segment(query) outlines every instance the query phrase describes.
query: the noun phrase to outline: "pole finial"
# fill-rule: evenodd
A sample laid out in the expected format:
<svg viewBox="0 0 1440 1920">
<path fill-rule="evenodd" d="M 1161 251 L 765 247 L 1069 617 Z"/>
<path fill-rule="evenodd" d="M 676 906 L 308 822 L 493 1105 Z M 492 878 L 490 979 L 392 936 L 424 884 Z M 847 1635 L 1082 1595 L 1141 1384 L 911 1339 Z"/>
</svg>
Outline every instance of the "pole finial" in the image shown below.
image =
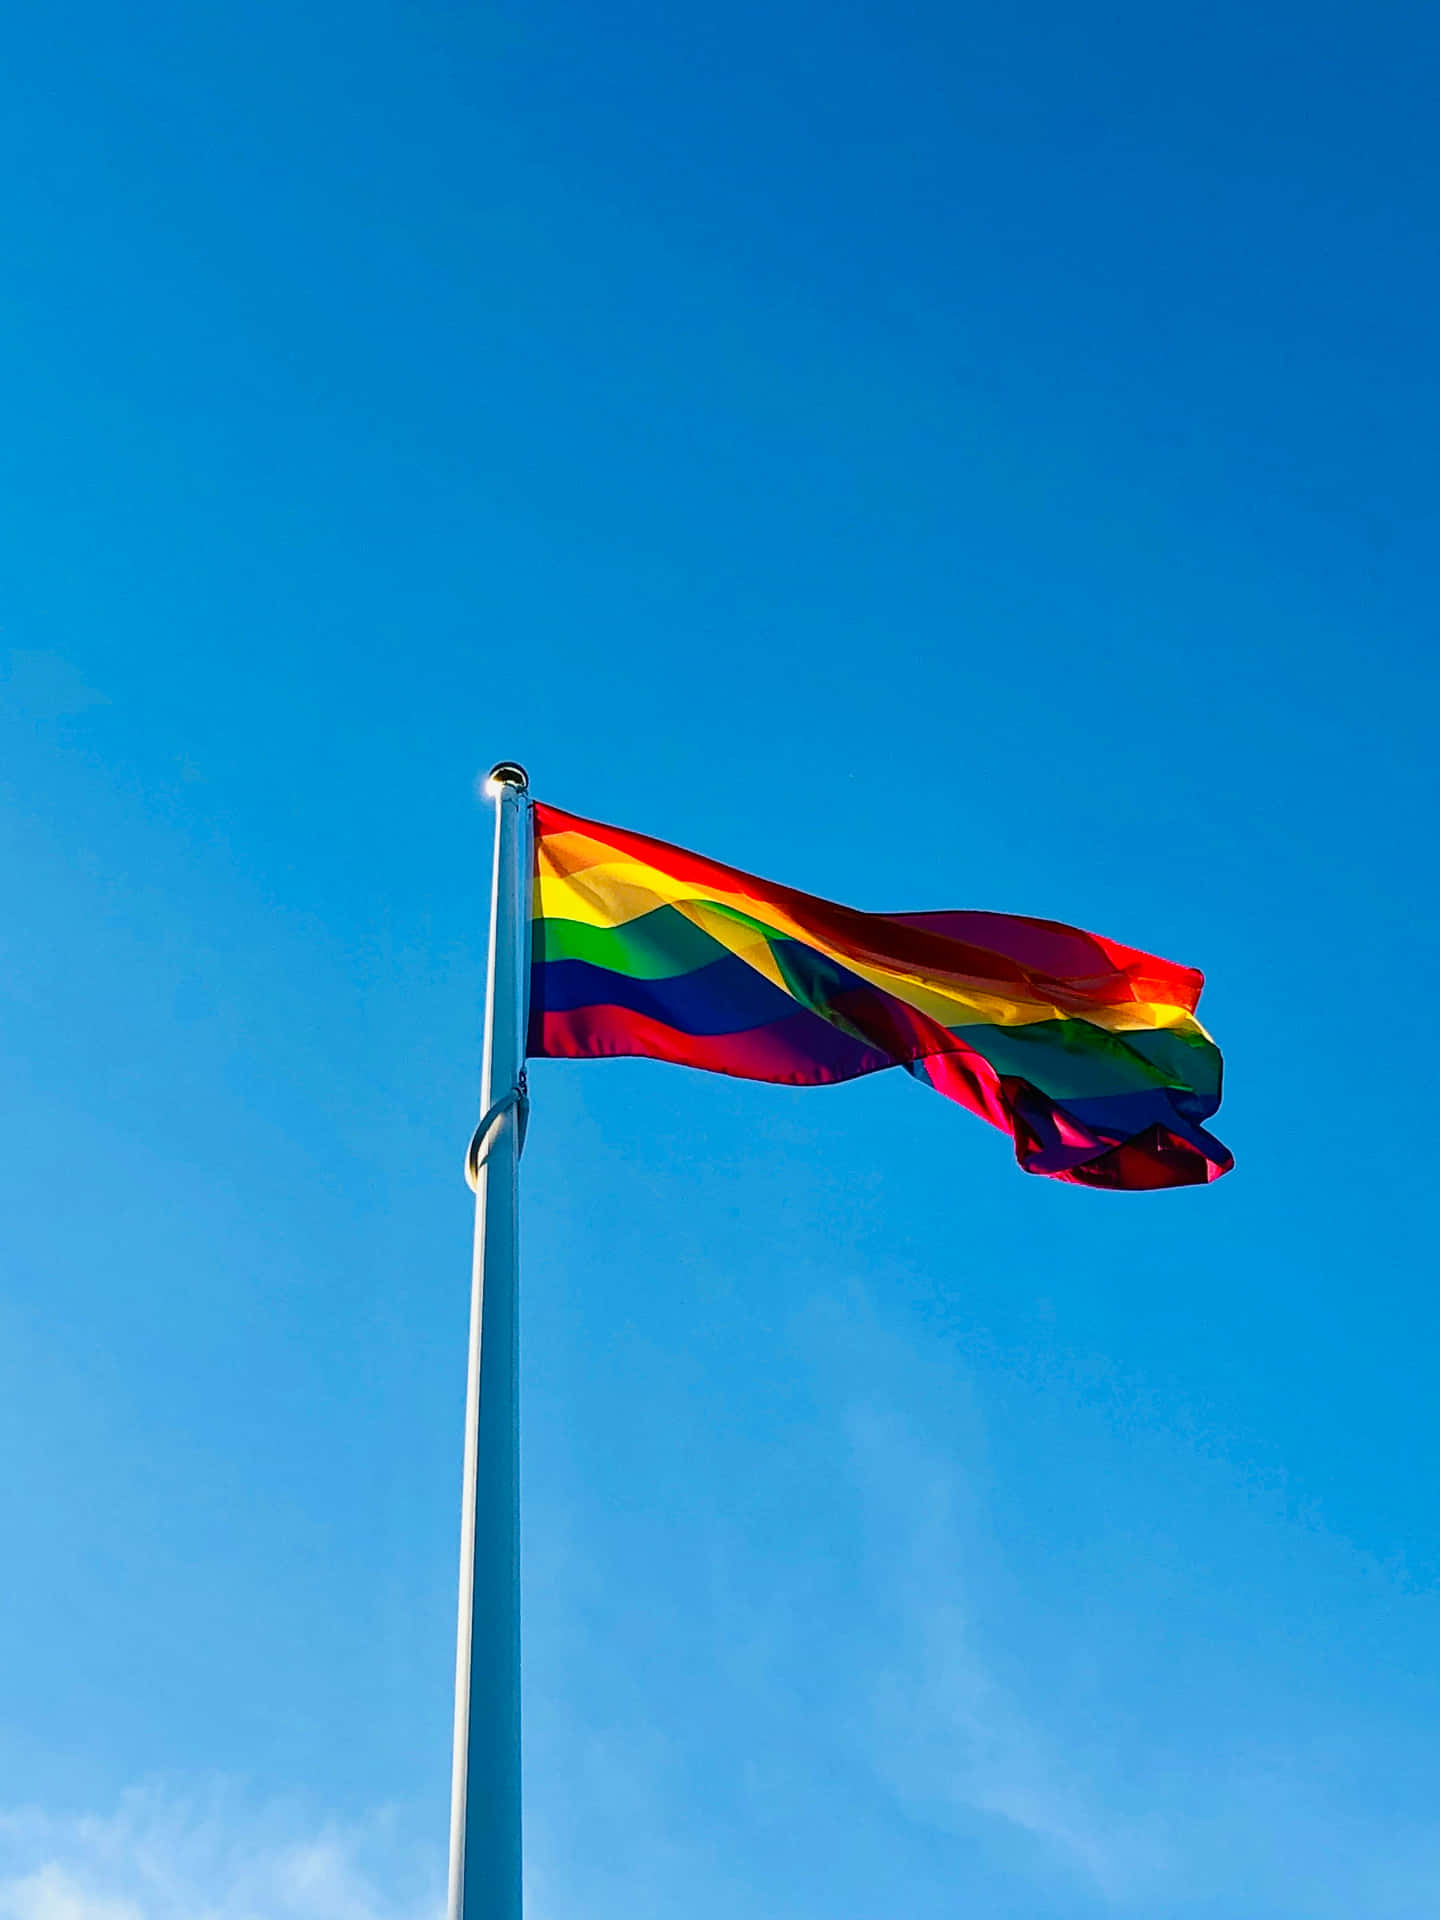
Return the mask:
<svg viewBox="0 0 1440 1920">
<path fill-rule="evenodd" d="M 492 793 L 505 786 L 516 788 L 522 793 L 528 791 L 528 773 L 519 763 L 502 761 L 494 766 L 487 777 L 487 787 Z"/>
</svg>

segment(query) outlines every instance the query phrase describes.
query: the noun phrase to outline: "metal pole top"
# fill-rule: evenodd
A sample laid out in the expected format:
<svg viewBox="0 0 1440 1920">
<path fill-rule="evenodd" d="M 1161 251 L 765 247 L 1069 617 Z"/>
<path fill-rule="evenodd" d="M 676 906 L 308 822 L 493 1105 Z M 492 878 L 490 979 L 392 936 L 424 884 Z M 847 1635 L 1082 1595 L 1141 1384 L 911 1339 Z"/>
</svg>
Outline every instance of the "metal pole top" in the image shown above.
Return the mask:
<svg viewBox="0 0 1440 1920">
<path fill-rule="evenodd" d="M 487 777 L 487 786 L 491 792 L 496 792 L 503 787 L 513 787 L 521 793 L 528 791 L 528 773 L 519 763 L 502 761 L 494 766 Z"/>
</svg>

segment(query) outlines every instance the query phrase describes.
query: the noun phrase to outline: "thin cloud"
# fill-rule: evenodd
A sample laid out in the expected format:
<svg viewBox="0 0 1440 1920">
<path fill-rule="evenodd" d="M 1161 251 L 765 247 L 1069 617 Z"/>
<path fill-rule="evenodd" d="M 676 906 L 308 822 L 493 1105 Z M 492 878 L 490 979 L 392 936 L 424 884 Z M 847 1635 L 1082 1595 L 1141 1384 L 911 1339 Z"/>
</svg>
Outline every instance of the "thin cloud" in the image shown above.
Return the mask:
<svg viewBox="0 0 1440 1920">
<path fill-rule="evenodd" d="M 986 1658 L 973 1624 L 969 1595 L 983 1593 L 988 1553 L 979 1500 L 955 1462 L 930 1451 L 900 1414 L 869 1405 L 851 1418 L 852 1463 L 867 1503 L 877 1609 L 891 1630 L 884 1650 L 863 1663 L 873 1770 L 911 1818 L 941 1831 L 973 1830 L 976 1819 L 998 1821 L 1030 1844 L 1029 1870 L 1038 1882 L 1063 1869 L 1088 1914 L 1204 1913 L 1218 1920 L 1247 1920 L 1258 1911 L 1293 1920 L 1440 1920 L 1440 1823 L 1350 1807 L 1345 1781 L 1328 1778 L 1321 1758 L 1284 1742 L 1282 1729 L 1237 1724 L 1229 1746 L 1197 1753 L 1193 1767 L 1179 1768 L 1118 1723 L 1101 1733 L 1102 1747 L 1128 1750 L 1130 1786 L 1092 1770 L 1062 1724 L 1049 1725 L 1015 1699 Z M 1380 1778 L 1396 1760 L 1377 1746 L 1370 1761 Z"/>
<path fill-rule="evenodd" d="M 108 1815 L 61 1816 L 30 1808 L 0 1814 L 0 1920 L 436 1920 L 440 1906 L 433 1870 L 427 1873 L 396 1844 L 392 1821 L 382 1813 L 362 1826 L 331 1822 L 307 1827 L 284 1808 L 251 1809 L 222 1789 L 200 1800 L 151 1788 L 132 1792 Z"/>
<path fill-rule="evenodd" d="M 896 1621 L 892 1657 L 870 1672 L 877 1769 L 893 1791 L 922 1816 L 948 1825 L 953 1814 L 988 1815 L 1032 1837 L 1057 1863 L 1084 1877 L 1106 1899 L 1124 1900 L 1166 1879 L 1171 1848 L 1161 1822 L 1118 1817 L 1103 1805 L 1084 1773 L 1067 1761 L 1061 1744 L 1008 1694 L 977 1649 L 965 1599 L 977 1557 L 976 1530 L 967 1517 L 975 1504 L 953 1465 L 928 1455 L 897 1417 L 866 1408 L 851 1418 L 852 1457 L 883 1541 L 875 1563 L 888 1569 L 879 1603 Z"/>
</svg>

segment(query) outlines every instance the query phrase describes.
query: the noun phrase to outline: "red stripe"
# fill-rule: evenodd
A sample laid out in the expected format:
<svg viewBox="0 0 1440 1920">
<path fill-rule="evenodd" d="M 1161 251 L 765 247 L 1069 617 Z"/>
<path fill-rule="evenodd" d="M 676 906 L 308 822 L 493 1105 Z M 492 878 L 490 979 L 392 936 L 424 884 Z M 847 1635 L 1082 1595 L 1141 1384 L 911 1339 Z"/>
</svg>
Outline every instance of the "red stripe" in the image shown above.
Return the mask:
<svg viewBox="0 0 1440 1920">
<path fill-rule="evenodd" d="M 785 1021 L 735 1034 L 695 1036 L 679 1032 L 644 1014 L 616 1006 L 599 1005 L 562 1012 L 545 1012 L 532 1029 L 530 1054 L 540 1057 L 581 1058 L 612 1056 L 647 1057 L 749 1079 L 793 1085 L 832 1084 L 912 1061 L 914 1049 L 893 1053 L 849 1038 L 802 1009 Z M 947 1050 L 923 1062 L 924 1073 L 937 1090 L 1008 1134 L 1014 1131 L 999 1075 L 989 1063 L 948 1034 L 935 1030 Z"/>
<path fill-rule="evenodd" d="M 612 1056 L 647 1057 L 748 1079 L 794 1085 L 832 1084 L 895 1065 L 890 1055 L 849 1038 L 801 1007 L 784 1020 L 733 1034 L 694 1035 L 683 1033 L 641 1012 L 611 1005 L 594 1005 L 561 1012 L 545 1011 L 533 1025 L 529 1052 L 540 1057 L 578 1058 Z"/>
<path fill-rule="evenodd" d="M 1150 1001 L 1195 1008 L 1204 978 L 1194 970 L 1058 923 L 998 914 L 954 913 L 887 915 L 864 913 L 762 879 L 650 837 L 593 822 L 539 802 L 534 807 L 539 836 L 576 832 L 652 866 L 672 878 L 775 905 L 806 931 L 855 960 L 913 968 L 938 978 L 1002 989 L 1019 988 L 1066 1011 Z"/>
</svg>

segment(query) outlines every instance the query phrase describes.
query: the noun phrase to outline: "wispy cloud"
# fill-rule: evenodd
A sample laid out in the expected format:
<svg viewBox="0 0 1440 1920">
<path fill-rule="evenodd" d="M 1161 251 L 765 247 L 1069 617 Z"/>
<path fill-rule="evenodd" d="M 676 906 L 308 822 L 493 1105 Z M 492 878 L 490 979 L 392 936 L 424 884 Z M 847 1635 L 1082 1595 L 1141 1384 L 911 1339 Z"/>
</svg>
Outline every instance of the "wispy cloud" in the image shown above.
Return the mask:
<svg viewBox="0 0 1440 1920">
<path fill-rule="evenodd" d="M 361 1824 L 305 1824 L 290 1809 L 248 1807 L 233 1793 L 219 1788 L 202 1799 L 151 1788 L 132 1792 L 110 1814 L 64 1816 L 28 1808 L 0 1814 L 0 1920 L 434 1920 L 439 1908 L 434 1870 L 408 1858 L 385 1812 Z"/>
<path fill-rule="evenodd" d="M 1103 1674 L 1091 1704 L 1098 1723 L 1080 1729 L 1007 1688 L 994 1652 L 994 1625 L 979 1633 L 975 1614 L 997 1569 L 978 1496 L 960 1460 L 934 1452 L 893 1407 L 869 1404 L 851 1418 L 852 1461 L 866 1498 L 876 1613 L 886 1627 L 886 1645 L 858 1667 L 870 1706 L 864 1725 L 875 1775 L 916 1821 L 942 1831 L 973 1834 L 978 1823 L 999 1822 L 1024 1844 L 1006 1871 L 1045 1879 L 1062 1870 L 1085 1914 L 1204 1913 L 1218 1920 L 1246 1920 L 1259 1911 L 1289 1920 L 1440 1920 L 1440 1822 L 1354 1802 L 1355 1770 L 1381 1778 L 1400 1764 L 1371 1728 L 1336 1726 L 1335 1741 L 1349 1763 L 1333 1778 L 1323 1756 L 1286 1737 L 1284 1728 L 1239 1717 L 1225 1742 L 1209 1740 L 1182 1764 L 1117 1714 L 1107 1726 Z M 1095 1757 L 1118 1754 L 1127 1783 Z"/>
<path fill-rule="evenodd" d="M 1172 1848 L 1160 1819 L 1124 1817 L 1107 1807 L 1082 1768 L 1067 1758 L 1063 1745 L 1009 1693 L 979 1649 L 967 1601 L 983 1554 L 973 1516 L 977 1504 L 956 1462 L 929 1455 L 897 1415 L 871 1407 L 857 1411 L 851 1421 L 852 1458 L 867 1498 L 876 1567 L 884 1568 L 876 1603 L 893 1627 L 889 1656 L 869 1672 L 875 1765 L 883 1780 L 922 1817 L 952 1825 L 956 1815 L 992 1817 L 1031 1837 L 1057 1864 L 1081 1874 L 1107 1899 L 1127 1899 L 1164 1880 L 1171 1862 Z"/>
<path fill-rule="evenodd" d="M 1199 1726 L 1175 1718 L 1193 1693 L 1149 1703 L 1123 1621 L 1092 1625 L 1075 1602 L 1084 1684 L 1057 1684 L 1032 1613 L 1004 1605 L 1015 1584 L 993 1511 L 984 1426 L 958 1370 L 932 1395 L 898 1342 L 889 1347 L 857 1308 L 852 1408 L 844 1430 L 826 1423 L 813 1452 L 856 1498 L 844 1511 L 845 1538 L 863 1543 L 819 1609 L 796 1569 L 814 1561 L 745 1560 L 717 1603 L 714 1657 L 739 1704 L 732 1716 L 696 1675 L 696 1702 L 714 1718 L 715 1767 L 681 1714 L 650 1716 L 654 1697 L 585 1693 L 575 1677 L 594 1663 L 596 1619 L 640 1608 L 632 1588 L 611 1594 L 612 1563 L 576 1552 L 538 1591 L 564 1595 L 559 1612 L 540 1610 L 564 1685 L 528 1698 L 532 1796 L 526 1810 L 528 1920 L 651 1920 L 757 1911 L 784 1920 L 887 1911 L 885 1889 L 923 1853 L 925 1878 L 910 1912 L 1024 1912 L 1054 1920 L 1205 1915 L 1207 1920 L 1440 1920 L 1440 1830 L 1422 1788 L 1437 1764 L 1423 1728 L 1399 1754 L 1385 1726 L 1337 1690 L 1330 1726 L 1301 1734 L 1285 1691 L 1252 1699 L 1244 1675 L 1281 1645 L 1284 1623 L 1257 1621 L 1249 1661 L 1227 1684 L 1223 1661 L 1204 1664 L 1225 1692 Z M 328 1821 L 222 1787 L 205 1793 L 150 1787 L 102 1814 L 0 1811 L 0 1920 L 439 1920 L 441 1864 L 433 1829 L 422 1853 L 396 1814 Z M 791 1850 L 833 1847 L 831 1792 L 858 1829 L 853 1901 L 792 1871 Z M 1181 1656 L 1208 1631 L 1202 1610 L 1174 1642 Z M 781 1600 L 752 1614 L 744 1597 L 765 1588 Z M 717 1537 L 718 1560 L 736 1544 L 733 1530 Z M 752 1762 L 761 1772 L 753 1792 L 740 1775 Z"/>
</svg>

